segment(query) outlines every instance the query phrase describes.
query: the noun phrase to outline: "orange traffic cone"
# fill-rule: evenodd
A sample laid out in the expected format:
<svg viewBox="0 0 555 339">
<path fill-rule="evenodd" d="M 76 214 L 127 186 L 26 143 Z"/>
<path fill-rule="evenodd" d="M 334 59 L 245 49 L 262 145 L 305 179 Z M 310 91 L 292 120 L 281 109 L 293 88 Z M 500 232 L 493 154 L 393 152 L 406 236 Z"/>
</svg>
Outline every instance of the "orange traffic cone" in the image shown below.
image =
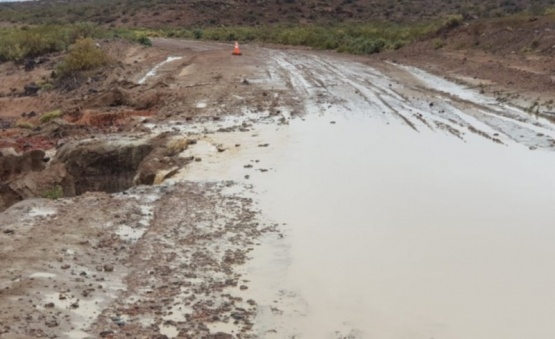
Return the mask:
<svg viewBox="0 0 555 339">
<path fill-rule="evenodd" d="M 238 42 L 236 40 L 234 50 L 232 54 L 232 55 L 236 55 L 238 56 L 243 54 L 240 51 Z"/>
</svg>

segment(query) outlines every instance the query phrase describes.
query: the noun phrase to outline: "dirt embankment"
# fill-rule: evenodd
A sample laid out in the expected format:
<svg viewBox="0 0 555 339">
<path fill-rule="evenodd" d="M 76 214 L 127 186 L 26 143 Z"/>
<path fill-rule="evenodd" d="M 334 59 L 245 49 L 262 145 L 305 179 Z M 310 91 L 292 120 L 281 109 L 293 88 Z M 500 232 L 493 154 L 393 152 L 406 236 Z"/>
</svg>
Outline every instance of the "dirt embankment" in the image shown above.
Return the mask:
<svg viewBox="0 0 555 339">
<path fill-rule="evenodd" d="M 478 20 L 465 23 L 455 29 L 439 33 L 424 40 L 405 47 L 398 51 L 385 53 L 374 57 L 417 66 L 460 83 L 466 84 L 476 88 L 481 92 L 493 96 L 500 102 L 511 102 L 531 112 L 543 115 L 551 119 L 555 119 L 555 98 L 553 94 L 555 89 L 555 16 L 534 17 L 522 16 L 487 20 Z"/>
<path fill-rule="evenodd" d="M 264 88 L 250 85 L 247 76 L 261 64 L 256 55 L 239 58 L 231 56 L 232 45 L 192 43 L 184 45 L 161 39 L 155 41 L 155 47 L 149 48 L 121 41 L 99 42 L 100 47 L 118 62 L 108 67 L 76 78 L 56 81 L 50 77 L 61 57 L 54 55 L 37 60 L 29 60 L 22 64 L 7 63 L 0 65 L 0 70 L 6 77 L 0 85 L 0 120 L 4 123 L 0 132 L 0 148 L 10 149 L 12 153 L 23 153 L 22 160 L 29 152 L 42 151 L 43 169 L 22 167 L 20 171 L 11 170 L 2 175 L 3 200 L 0 209 L 26 198 L 49 195 L 54 191 L 56 195 L 71 196 L 93 190 L 117 192 L 138 184 L 149 184 L 159 182 L 187 160 L 175 158 L 179 148 L 187 147 L 187 140 L 181 147 L 167 137 L 158 142 L 142 135 L 150 130 L 146 126 L 177 119 L 180 124 L 206 119 L 217 120 L 226 115 L 244 115 L 243 102 L 248 101 L 252 111 L 276 110 L 279 100 L 267 94 Z M 207 114 L 204 108 L 208 105 L 219 107 Z M 120 137 L 128 132 L 139 137 Z M 114 140 L 102 136 L 114 134 Z M 84 143 L 78 140 L 92 139 Z"/>
</svg>

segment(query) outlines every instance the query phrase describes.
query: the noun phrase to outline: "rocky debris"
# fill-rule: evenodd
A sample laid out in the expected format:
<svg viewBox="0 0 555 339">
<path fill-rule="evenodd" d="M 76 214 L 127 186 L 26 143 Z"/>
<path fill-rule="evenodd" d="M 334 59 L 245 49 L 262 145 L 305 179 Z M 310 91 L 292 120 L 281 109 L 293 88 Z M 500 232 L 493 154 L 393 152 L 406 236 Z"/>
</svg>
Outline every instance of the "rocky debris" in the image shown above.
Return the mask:
<svg viewBox="0 0 555 339">
<path fill-rule="evenodd" d="M 0 211 L 21 200 L 39 196 L 50 195 L 55 191 L 55 197 L 79 195 L 89 191 L 119 192 L 136 185 L 146 185 L 159 184 L 176 173 L 180 168 L 193 159 L 182 158 L 177 156 L 189 146 L 188 138 L 164 134 L 153 138 L 145 137 L 119 137 L 99 139 L 93 138 L 62 143 L 58 151 L 52 160 L 46 158 L 44 151 L 36 150 L 19 154 L 12 150 L 4 149 L 0 155 Z M 49 133 L 62 133 L 67 125 L 62 122 L 54 121 L 45 126 Z"/>
<path fill-rule="evenodd" d="M 89 191 L 119 192 L 133 186 L 133 180 L 142 161 L 154 150 L 155 146 L 149 143 L 149 138 L 126 138 L 118 141 L 106 140 L 91 140 L 87 142 L 78 142 L 65 145 L 61 148 L 54 160 L 63 163 L 72 177 L 77 195 Z"/>
<path fill-rule="evenodd" d="M 35 96 L 40 89 L 40 85 L 39 87 L 35 82 L 31 82 L 31 83 L 25 85 L 23 95 L 26 96 Z"/>
<path fill-rule="evenodd" d="M 45 155 L 44 151 L 39 150 L 35 150 L 19 154 L 12 149 L 2 149 L 0 152 L 0 212 L 17 202 L 36 195 L 37 189 L 37 184 L 32 182 L 31 178 L 39 172 L 45 169 L 46 165 L 44 161 Z"/>
</svg>

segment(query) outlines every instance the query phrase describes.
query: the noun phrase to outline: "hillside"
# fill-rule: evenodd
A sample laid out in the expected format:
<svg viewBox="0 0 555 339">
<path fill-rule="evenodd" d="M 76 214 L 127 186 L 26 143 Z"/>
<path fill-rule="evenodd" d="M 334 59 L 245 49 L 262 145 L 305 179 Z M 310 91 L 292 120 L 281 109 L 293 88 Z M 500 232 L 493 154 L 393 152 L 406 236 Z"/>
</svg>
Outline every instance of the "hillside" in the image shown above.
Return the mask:
<svg viewBox="0 0 555 339">
<path fill-rule="evenodd" d="M 191 27 L 225 25 L 241 25 L 250 26 L 272 24 L 346 22 L 364 22 L 370 20 L 385 20 L 399 22 L 427 20 L 451 14 L 460 14 L 467 18 L 478 17 L 497 17 L 524 11 L 537 15 L 543 13 L 555 4 L 553 0 L 471 0 L 463 1 L 441 0 L 330 0 L 244 0 L 228 1 L 222 0 L 206 1 L 134 0 L 100 0 L 62 1 L 44 0 L 35 2 L 13 3 L 0 3 L 0 22 L 36 24 L 43 23 L 62 23 L 88 21 L 109 26 L 174 27 Z"/>
</svg>

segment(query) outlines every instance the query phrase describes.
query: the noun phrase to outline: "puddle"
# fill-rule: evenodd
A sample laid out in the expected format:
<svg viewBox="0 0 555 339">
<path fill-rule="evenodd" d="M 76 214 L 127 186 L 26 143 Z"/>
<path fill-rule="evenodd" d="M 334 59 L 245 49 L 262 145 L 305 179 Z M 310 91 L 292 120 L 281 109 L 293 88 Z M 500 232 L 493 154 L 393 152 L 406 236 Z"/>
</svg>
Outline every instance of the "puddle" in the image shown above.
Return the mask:
<svg viewBox="0 0 555 339">
<path fill-rule="evenodd" d="M 142 84 L 150 77 L 155 76 L 158 69 L 165 64 L 166 64 L 173 61 L 182 59 L 182 57 L 176 57 L 170 56 L 164 61 L 158 64 L 152 69 L 142 78 L 136 83 L 141 84 Z"/>
<path fill-rule="evenodd" d="M 116 234 L 123 240 L 133 243 L 137 241 L 142 237 L 146 230 L 146 228 L 140 229 L 130 227 L 126 225 L 120 225 L 115 231 Z"/>
<path fill-rule="evenodd" d="M 28 216 L 33 217 L 39 217 L 55 215 L 57 211 L 53 208 L 43 207 L 34 207 L 28 212 Z"/>
<path fill-rule="evenodd" d="M 554 321 L 555 294 L 551 287 L 555 281 L 555 248 L 550 245 L 555 238 L 555 232 L 550 221 L 555 219 L 555 182 L 552 178 L 555 161 L 548 151 L 531 152 L 521 145 L 501 146 L 471 135 L 466 142 L 444 135 L 431 132 L 416 133 L 405 127 L 393 124 L 387 125 L 354 114 L 348 118 L 335 118 L 337 125 L 330 125 L 327 118 L 312 117 L 291 123 L 291 141 L 285 157 L 265 179 L 257 182 L 263 211 L 274 220 L 287 223 L 288 236 L 282 245 L 268 243 L 255 253 L 250 278 L 255 299 L 273 301 L 260 309 L 275 307 L 283 315 L 265 318 L 258 330 L 276 328 L 275 338 L 291 335 L 304 338 L 325 338 L 337 334 L 357 333 L 358 338 L 520 338 L 529 336 L 546 338 L 555 336 Z M 263 266 L 274 268 L 270 271 L 257 269 Z"/>
<path fill-rule="evenodd" d="M 170 338 L 174 338 L 178 336 L 179 332 L 179 331 L 175 326 L 171 325 L 167 325 L 163 324 L 165 325 L 160 325 L 160 333 Z"/>
</svg>

